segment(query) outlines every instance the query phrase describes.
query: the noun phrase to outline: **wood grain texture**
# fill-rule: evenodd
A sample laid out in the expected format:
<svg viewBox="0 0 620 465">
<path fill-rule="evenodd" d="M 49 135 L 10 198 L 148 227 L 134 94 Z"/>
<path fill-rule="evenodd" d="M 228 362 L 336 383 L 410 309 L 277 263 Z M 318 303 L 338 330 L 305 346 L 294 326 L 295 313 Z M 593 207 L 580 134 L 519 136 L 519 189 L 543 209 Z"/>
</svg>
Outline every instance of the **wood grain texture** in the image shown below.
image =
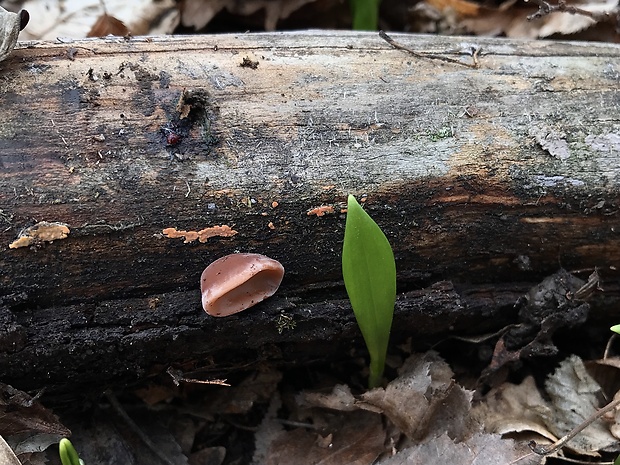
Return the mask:
<svg viewBox="0 0 620 465">
<path fill-rule="evenodd" d="M 421 53 L 441 54 L 471 65 L 477 49 L 478 69 L 419 57 L 394 49 L 375 34 L 340 31 L 83 40 L 66 43 L 25 43 L 0 65 L 0 246 L 0 293 L 5 311 L 5 329 L 56 313 L 66 318 L 72 308 L 94 315 L 105 305 L 118 330 L 105 337 L 114 346 L 134 330 L 120 322 L 128 301 L 159 295 L 192 295 L 168 308 L 166 313 L 202 317 L 197 297 L 200 272 L 210 261 L 236 251 L 264 253 L 281 261 L 287 270 L 281 293 L 303 305 L 342 299 L 340 257 L 345 215 L 340 212 L 349 192 L 365 198 L 365 207 L 385 231 L 394 248 L 400 291 L 412 291 L 444 279 L 466 283 L 533 283 L 559 267 L 578 268 L 600 267 L 603 280 L 616 280 L 620 256 L 619 226 L 620 74 L 618 45 L 396 35 L 394 39 Z M 9 250 L 22 229 L 43 221 L 66 224 L 71 232 L 65 239 Z M 230 225 L 238 234 L 188 243 L 162 235 L 164 228 L 195 231 L 219 225 Z M 183 358 L 181 352 L 162 353 L 141 356 L 140 368 Z M 319 217 L 306 212 L 319 205 L 333 206 L 335 213 Z M 33 336 L 21 335 L 21 349 L 34 345 Z M 239 320 L 219 325 L 232 330 Z"/>
</svg>

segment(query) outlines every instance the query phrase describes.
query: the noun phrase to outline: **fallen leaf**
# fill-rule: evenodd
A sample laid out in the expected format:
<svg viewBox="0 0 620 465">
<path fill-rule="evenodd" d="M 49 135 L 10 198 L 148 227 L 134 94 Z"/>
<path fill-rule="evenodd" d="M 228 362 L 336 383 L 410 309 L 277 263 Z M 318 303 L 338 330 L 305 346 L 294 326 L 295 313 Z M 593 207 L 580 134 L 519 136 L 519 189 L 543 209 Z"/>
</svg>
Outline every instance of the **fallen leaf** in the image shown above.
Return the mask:
<svg viewBox="0 0 620 465">
<path fill-rule="evenodd" d="M 24 392 L 16 389 L 9 385 L 0 383 L 0 417 L 3 419 L 0 422 L 0 434 L 8 440 L 9 436 L 14 436 L 23 433 L 37 433 L 54 435 L 58 436 L 58 440 L 63 437 L 70 436 L 71 432 L 58 420 L 58 417 L 42 406 L 36 399 Z"/>
<path fill-rule="evenodd" d="M 447 363 L 441 359 L 437 353 L 430 351 L 423 354 L 414 354 L 406 360 L 399 372 L 399 377 L 388 384 L 385 389 L 379 388 L 368 391 L 360 396 L 360 401 L 382 411 L 395 425 L 411 439 L 417 439 L 449 430 L 452 437 L 461 438 L 471 434 L 471 429 L 469 410 L 472 394 L 455 385 L 452 372 Z M 447 403 L 451 404 L 450 409 L 446 408 Z"/>
<path fill-rule="evenodd" d="M 22 463 L 29 456 L 32 463 L 40 459 L 39 454 L 32 453 L 41 452 L 51 445 L 57 443 L 63 438 L 71 435 L 71 431 L 64 426 L 55 415 L 41 405 L 36 398 L 29 395 L 8 385 L 0 383 L 0 434 L 16 455 L 23 458 Z"/>
<path fill-rule="evenodd" d="M 496 7 L 491 7 L 470 2 L 466 0 L 427 0 L 416 6 L 416 10 L 423 12 L 437 24 L 441 25 L 438 29 L 450 32 L 468 33 L 481 36 L 490 35 L 494 36 L 503 35 L 512 38 L 543 38 L 558 34 L 569 35 L 582 31 L 595 25 L 597 21 L 584 15 L 561 12 L 554 12 L 529 21 L 527 17 L 539 11 L 536 7 L 511 0 L 506 1 Z M 600 13 L 612 12 L 618 4 L 618 0 L 572 0 L 569 6 L 574 6 L 593 13 Z M 429 9 L 434 11 L 434 15 L 428 13 Z"/>
<path fill-rule="evenodd" d="M 548 427 L 556 436 L 561 437 L 592 415 L 600 408 L 603 395 L 601 388 L 595 380 L 588 373 L 582 360 L 577 355 L 572 355 L 560 363 L 554 374 L 549 376 L 545 384 L 545 388 L 549 396 L 551 413 L 543 416 Z M 598 419 L 579 434 L 567 444 L 567 448 L 581 455 L 598 456 L 598 452 L 618 443 L 602 419 Z"/>
<path fill-rule="evenodd" d="M 503 439 L 498 435 L 479 433 L 463 442 L 455 442 L 446 433 L 431 441 L 427 441 L 400 451 L 392 457 L 379 461 L 376 465 L 444 465 L 448 464 L 471 465 L 529 465 L 541 463 L 542 458 L 532 452 L 526 444 L 507 439 Z"/>
<path fill-rule="evenodd" d="M 473 407 L 472 413 L 484 427 L 487 432 L 501 434 L 534 432 L 552 442 L 558 439 L 547 427 L 542 417 L 551 415 L 551 411 L 547 403 L 542 397 L 533 377 L 528 376 L 519 384 L 505 383 L 489 391 L 482 402 Z"/>
<path fill-rule="evenodd" d="M 0 6 L 0 61 L 2 61 L 8 57 L 16 45 L 20 31 L 28 24 L 29 15 L 26 10 L 22 10 L 18 13 L 9 12 Z"/>
<path fill-rule="evenodd" d="M 5 440 L 0 435 L 0 462 L 4 465 L 21 465 L 21 463 Z"/>
<path fill-rule="evenodd" d="M 108 35 L 121 36 L 126 36 L 131 32 L 124 23 L 113 16 L 103 13 L 97 20 L 88 33 L 86 37 L 103 37 Z"/>
<path fill-rule="evenodd" d="M 82 0 L 66 0 L 62 2 L 43 2 L 39 0 L 27 0 L 23 7 L 27 9 L 36 20 L 29 24 L 24 31 L 23 37 L 27 40 L 54 40 L 59 37 L 81 38 L 86 36 L 105 13 L 104 9 L 99 2 L 89 3 Z M 179 21 L 179 10 L 174 0 L 136 0 L 132 1 L 120 0 L 105 0 L 105 10 L 112 12 L 117 20 L 123 23 L 134 36 L 150 34 L 171 34 Z"/>
<path fill-rule="evenodd" d="M 300 428 L 280 433 L 273 441 L 268 449 L 265 459 L 264 465 L 290 465 L 309 464 L 332 465 L 365 465 L 373 463 L 384 450 L 385 433 L 380 416 L 370 412 L 358 411 L 333 416 L 332 421 L 325 429 L 319 432 Z M 332 441 L 326 445 L 325 438 L 331 435 Z"/>
<path fill-rule="evenodd" d="M 485 383 L 493 387 L 504 381 L 507 370 L 511 364 L 522 359 L 531 359 L 535 357 L 549 357 L 557 354 L 558 350 L 552 338 L 556 331 L 561 328 L 570 328 L 582 324 L 586 321 L 590 308 L 587 302 L 573 297 L 587 283 L 562 269 L 556 273 L 547 277 L 540 283 L 529 290 L 527 294 L 516 303 L 515 307 L 519 309 L 518 317 L 520 323 L 510 326 L 496 344 L 491 362 L 483 371 L 480 377 L 480 383 Z M 528 221 L 525 217 L 522 221 Z"/>
<path fill-rule="evenodd" d="M 335 385 L 330 393 L 312 392 L 308 392 L 306 391 L 297 396 L 297 402 L 302 407 L 315 407 L 326 408 L 341 411 L 352 411 L 360 409 L 356 399 L 353 395 L 348 385 Z"/>
<path fill-rule="evenodd" d="M 306 4 L 314 2 L 316 0 L 247 0 L 240 2 L 237 0 L 187 0 L 182 3 L 181 18 L 181 22 L 183 26 L 201 29 L 207 25 L 213 18 L 217 14 L 224 9 L 233 15 L 248 16 L 253 14 L 260 10 L 265 10 L 264 27 L 266 31 L 271 31 L 275 30 L 278 20 L 287 18 L 290 14 L 299 9 Z"/>
</svg>

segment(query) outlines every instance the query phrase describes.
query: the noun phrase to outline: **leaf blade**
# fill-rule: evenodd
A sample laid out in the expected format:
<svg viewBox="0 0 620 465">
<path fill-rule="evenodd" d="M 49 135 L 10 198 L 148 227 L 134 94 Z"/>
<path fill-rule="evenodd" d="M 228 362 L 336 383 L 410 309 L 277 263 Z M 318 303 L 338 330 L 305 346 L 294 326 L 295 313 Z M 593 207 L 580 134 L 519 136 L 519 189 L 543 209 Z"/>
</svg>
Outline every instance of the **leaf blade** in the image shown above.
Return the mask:
<svg viewBox="0 0 620 465">
<path fill-rule="evenodd" d="M 371 385 L 378 383 L 382 375 L 392 322 L 396 291 L 396 268 L 392 249 L 385 235 L 374 221 L 361 207 L 353 195 L 349 195 L 342 258 L 342 267 L 345 286 L 359 326 L 367 346 L 371 359 Z"/>
</svg>

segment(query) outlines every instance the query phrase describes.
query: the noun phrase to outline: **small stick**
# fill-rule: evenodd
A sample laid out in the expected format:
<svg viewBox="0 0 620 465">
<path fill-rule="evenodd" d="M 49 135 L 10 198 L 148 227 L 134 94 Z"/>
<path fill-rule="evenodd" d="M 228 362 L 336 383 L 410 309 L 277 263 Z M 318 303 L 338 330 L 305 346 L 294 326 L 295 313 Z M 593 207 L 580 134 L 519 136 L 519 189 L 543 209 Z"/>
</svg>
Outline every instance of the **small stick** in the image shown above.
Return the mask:
<svg viewBox="0 0 620 465">
<path fill-rule="evenodd" d="M 465 63 L 457 59 L 455 59 L 441 55 L 429 53 L 424 53 L 418 52 L 407 47 L 397 42 L 388 35 L 383 31 L 379 31 L 379 36 L 389 44 L 395 48 L 405 51 L 419 58 L 434 59 L 447 62 L 452 63 L 471 68 L 477 68 L 478 64 L 478 48 L 473 53 L 474 63 L 473 65 Z"/>
<path fill-rule="evenodd" d="M 590 416 L 574 428 L 567 434 L 554 443 L 547 446 L 541 446 L 532 440 L 528 444 L 532 451 L 539 455 L 547 455 L 557 451 L 565 445 L 569 441 L 572 439 L 584 429 L 606 413 L 612 410 L 620 404 L 620 398 L 619 398 L 612 401 L 602 408 Z"/>
<path fill-rule="evenodd" d="M 573 6 L 567 5 L 565 0 L 558 0 L 558 5 L 552 5 L 544 0 L 532 0 L 532 2 L 538 5 L 538 11 L 526 17 L 528 21 L 541 18 L 555 12 L 563 12 L 575 15 L 580 15 L 588 17 L 596 22 L 609 21 L 613 19 L 612 12 L 593 12 Z M 531 0 L 524 0 L 527 2 Z"/>
<path fill-rule="evenodd" d="M 170 366 L 165 372 L 170 375 L 173 381 L 176 386 L 180 386 L 181 381 L 182 382 L 198 384 L 210 384 L 226 386 L 230 386 L 231 385 L 226 383 L 227 379 L 202 380 L 195 379 L 191 378 L 186 378 L 184 374 L 181 370 L 174 369 Z"/>
</svg>

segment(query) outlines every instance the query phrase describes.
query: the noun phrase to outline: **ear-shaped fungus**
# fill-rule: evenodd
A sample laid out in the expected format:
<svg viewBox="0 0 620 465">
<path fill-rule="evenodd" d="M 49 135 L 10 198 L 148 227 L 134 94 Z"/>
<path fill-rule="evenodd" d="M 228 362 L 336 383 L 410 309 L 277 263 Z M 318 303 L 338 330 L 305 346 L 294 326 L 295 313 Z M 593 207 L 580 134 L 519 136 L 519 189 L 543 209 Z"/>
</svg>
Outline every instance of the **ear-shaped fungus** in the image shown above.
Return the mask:
<svg viewBox="0 0 620 465">
<path fill-rule="evenodd" d="M 225 256 L 211 263 L 204 271 L 201 276 L 201 282 L 202 304 L 205 311 L 212 316 L 218 317 L 227 316 L 244 310 L 256 304 L 273 295 L 277 290 L 284 276 L 284 268 L 279 262 L 263 255 L 248 253 L 239 253 Z"/>
</svg>

